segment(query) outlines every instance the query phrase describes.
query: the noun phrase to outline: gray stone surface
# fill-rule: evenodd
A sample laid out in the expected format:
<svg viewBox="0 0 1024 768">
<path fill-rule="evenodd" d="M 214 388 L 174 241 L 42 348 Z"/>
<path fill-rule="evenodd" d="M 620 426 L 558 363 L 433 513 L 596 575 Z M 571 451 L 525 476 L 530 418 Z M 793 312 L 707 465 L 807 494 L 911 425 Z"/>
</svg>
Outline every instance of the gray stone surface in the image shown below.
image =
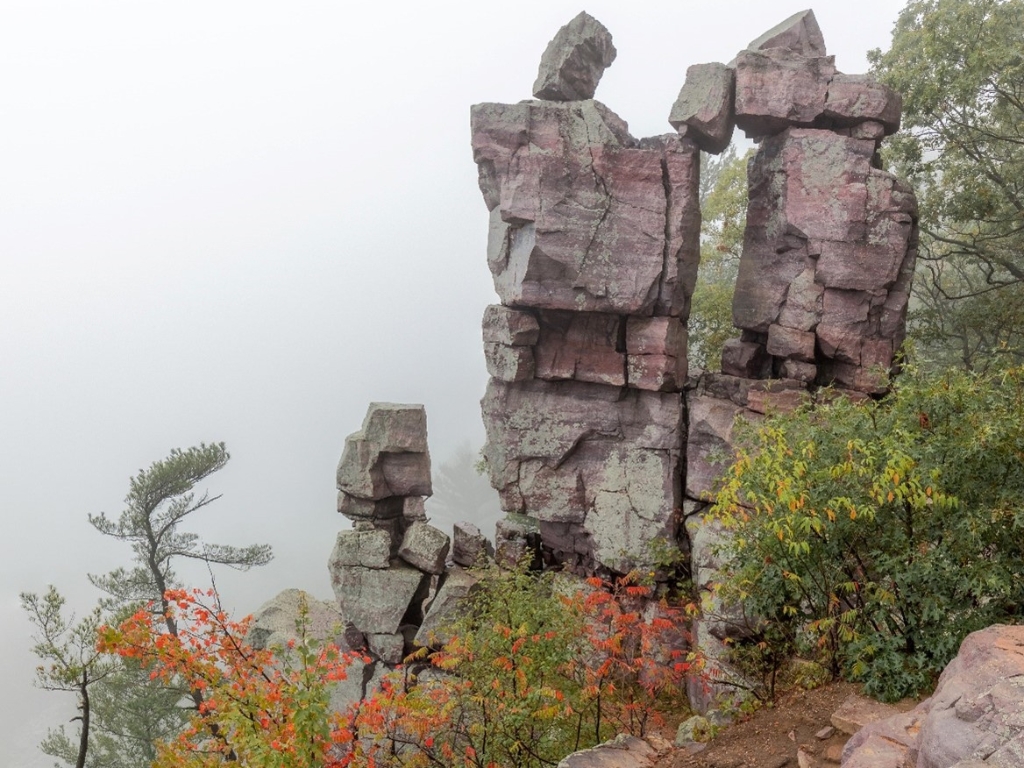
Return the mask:
<svg viewBox="0 0 1024 768">
<path fill-rule="evenodd" d="M 615 60 L 616 52 L 610 32 L 597 20 L 585 12 L 581 12 L 558 31 L 547 47 L 542 57 L 537 78 L 532 89 L 535 98 L 556 101 L 571 101 L 591 99 L 605 70 Z"/>
<path fill-rule="evenodd" d="M 533 378 L 536 372 L 536 365 L 533 347 L 527 346 L 511 346 L 495 343 L 484 343 L 484 352 L 486 368 L 489 375 L 500 380 L 510 382 L 528 380 Z"/>
<path fill-rule="evenodd" d="M 429 577 L 415 568 L 399 563 L 393 563 L 391 568 L 385 570 L 346 566 L 330 568 L 331 582 L 342 614 L 362 632 L 368 634 L 395 634 L 415 599 L 423 599 L 429 586 Z"/>
<path fill-rule="evenodd" d="M 289 640 L 299 640 L 298 624 L 301 612 L 300 607 L 304 602 L 306 610 L 306 636 L 322 642 L 333 642 L 343 645 L 343 617 L 334 601 L 321 601 L 306 592 L 296 589 L 287 589 L 262 605 L 254 613 L 246 639 L 254 648 L 285 648 Z"/>
<path fill-rule="evenodd" d="M 369 568 L 385 569 L 389 567 L 392 547 L 392 539 L 388 531 L 379 529 L 361 530 L 352 530 L 339 531 L 335 547 L 330 557 L 329 568 L 333 569 L 346 566 L 358 566 Z"/>
<path fill-rule="evenodd" d="M 393 665 L 401 663 L 404 657 L 405 638 L 403 634 L 397 632 L 382 634 L 370 634 L 366 637 L 369 650 L 372 654 L 386 664 Z"/>
<path fill-rule="evenodd" d="M 436 593 L 426 608 L 424 619 L 415 637 L 415 643 L 420 646 L 439 647 L 451 639 L 448 629 L 467 607 L 467 600 L 479 583 L 479 579 L 471 572 L 460 568 L 452 568 L 445 574 Z"/>
<path fill-rule="evenodd" d="M 481 405 L 489 439 L 485 448 L 492 485 L 498 489 L 505 512 L 525 513 L 544 523 L 584 524 L 589 536 L 575 539 L 581 550 L 570 554 L 620 570 L 630 558 L 641 564 L 650 560 L 649 540 L 672 537 L 672 511 L 682 503 L 678 479 L 684 428 L 681 398 L 679 394 L 634 391 L 588 383 L 532 381 L 508 384 L 492 380 Z"/>
<path fill-rule="evenodd" d="M 701 150 L 713 154 L 721 153 L 731 142 L 734 125 L 735 70 L 719 63 L 694 64 L 687 69 L 685 82 L 669 115 L 669 122 L 682 135 L 695 141 Z"/>
<path fill-rule="evenodd" d="M 728 461 L 732 454 L 732 444 L 733 429 L 737 416 L 744 412 L 743 408 L 732 402 L 714 397 L 697 395 L 688 397 L 687 402 L 689 424 L 688 429 L 686 480 L 686 497 L 694 499 L 702 499 L 710 496 L 717 490 L 719 479 L 728 467 Z"/>
<path fill-rule="evenodd" d="M 431 494 L 429 453 L 427 447 L 425 410 L 422 405 L 403 405 L 388 403 L 371 403 L 369 407 L 361 430 L 347 437 L 337 472 L 337 488 L 348 496 L 367 501 L 377 501 L 396 496 L 427 496 Z M 365 517 L 370 516 L 360 512 L 352 517 Z M 343 505 L 339 500 L 339 512 Z"/>
<path fill-rule="evenodd" d="M 405 531 L 398 554 L 403 560 L 418 569 L 430 574 L 441 574 L 445 568 L 445 563 L 450 547 L 450 540 L 448 535 L 425 522 L 413 522 Z"/>
<path fill-rule="evenodd" d="M 479 565 L 494 557 L 494 548 L 490 541 L 485 537 L 477 526 L 465 521 L 455 523 L 453 529 L 452 559 L 458 566 L 473 567 Z"/>
</svg>

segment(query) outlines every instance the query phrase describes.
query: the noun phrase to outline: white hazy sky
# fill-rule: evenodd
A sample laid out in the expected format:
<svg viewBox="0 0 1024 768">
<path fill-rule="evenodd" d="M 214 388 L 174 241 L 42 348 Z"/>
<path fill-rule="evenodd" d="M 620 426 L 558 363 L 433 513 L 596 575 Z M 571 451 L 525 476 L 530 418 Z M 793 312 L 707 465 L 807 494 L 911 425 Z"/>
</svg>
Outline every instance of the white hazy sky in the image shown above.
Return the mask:
<svg viewBox="0 0 1024 768">
<path fill-rule="evenodd" d="M 474 102 L 528 99 L 540 54 L 555 31 L 583 7 L 610 28 L 619 53 L 596 95 L 628 121 L 637 137 L 667 132 L 667 115 L 690 63 L 730 60 L 747 42 L 803 6 L 806 0 L 593 0 L 360 3 L 316 1 L 0 0 L 0 521 L 0 618 L 0 763 L 11 768 L 50 765 L 34 749 L 46 726 L 68 716 L 72 696 L 32 691 L 28 624 L 18 607 L 17 593 L 56 584 L 84 610 L 94 601 L 84 576 L 126 563 L 129 553 L 88 526 L 87 512 L 119 513 L 129 476 L 174 448 L 223 439 L 234 457 L 209 488 L 225 495 L 195 527 L 212 541 L 272 543 L 278 559 L 260 572 L 218 578 L 227 604 L 247 613 L 286 586 L 331 595 L 325 564 L 342 519 L 335 512 L 334 469 L 346 435 L 359 427 L 369 400 L 426 403 L 433 459 L 439 463 L 462 440 L 483 441 L 477 403 L 486 382 L 478 320 L 493 296 L 484 256 L 487 219 L 470 153 L 469 106 Z M 900 0 L 819 0 L 814 10 L 841 71 L 864 72 L 866 49 L 887 46 Z"/>
</svg>

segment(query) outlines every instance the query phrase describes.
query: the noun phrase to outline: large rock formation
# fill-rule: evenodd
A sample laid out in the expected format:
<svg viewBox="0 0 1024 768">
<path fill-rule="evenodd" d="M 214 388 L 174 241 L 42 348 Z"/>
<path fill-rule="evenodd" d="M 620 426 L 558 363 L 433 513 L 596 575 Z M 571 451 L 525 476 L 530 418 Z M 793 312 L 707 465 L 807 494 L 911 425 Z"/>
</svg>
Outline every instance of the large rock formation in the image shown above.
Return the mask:
<svg viewBox="0 0 1024 768">
<path fill-rule="evenodd" d="M 490 214 L 488 259 L 501 305 L 488 308 L 483 322 L 487 366 L 492 379 L 483 402 L 488 465 L 506 513 L 523 513 L 537 522 L 545 559 L 585 570 L 623 571 L 648 558 L 651 539 L 676 540 L 685 418 L 681 393 L 687 379 L 685 323 L 699 259 L 699 149 L 692 139 L 671 135 L 637 141 L 617 114 L 591 98 L 594 88 L 535 92 L 542 101 L 476 105 L 472 111 L 473 148 L 481 189 Z M 550 44 L 544 60 L 570 60 L 580 48 L 566 33 L 579 17 Z"/>
<path fill-rule="evenodd" d="M 903 330 L 916 249 L 916 201 L 907 186 L 879 168 L 879 143 L 900 126 L 900 96 L 867 77 L 839 73 L 812 12 L 805 10 L 754 40 L 730 63 L 691 66 L 669 119 L 678 134 L 637 140 L 621 119 L 592 96 L 613 48 L 606 29 L 583 15 L 561 30 L 546 52 L 533 102 L 476 105 L 472 110 L 473 153 L 490 218 L 487 257 L 500 303 L 485 312 L 483 334 L 490 383 L 482 403 L 489 473 L 509 519 L 498 527 L 498 560 L 521 558 L 586 572 L 650 566 L 652 539 L 668 539 L 689 552 L 698 588 L 710 590 L 721 564 L 709 548 L 717 537 L 702 521 L 732 443 L 736 419 L 756 420 L 767 411 L 793 409 L 826 384 L 857 398 L 884 394 Z M 726 148 L 736 126 L 761 143 L 749 167 L 749 209 L 733 312 L 740 335 L 726 345 L 720 370 L 689 379 L 686 324 L 699 256 L 699 149 L 716 153 Z M 722 656 L 728 635 L 744 632 L 740 616 L 713 616 L 693 628 L 711 656 Z M 564 83 L 572 70 L 583 85 L 542 88 L 540 81 Z M 700 708 L 713 704 L 715 691 L 696 702 Z"/>
<path fill-rule="evenodd" d="M 996 625 L 969 635 L 964 641 L 957 656 L 944 670 L 933 695 L 912 711 L 866 725 L 847 742 L 842 759 L 843 768 L 946 768 L 950 766 L 988 768 L 1016 768 L 1024 763 L 1024 627 Z"/>
</svg>

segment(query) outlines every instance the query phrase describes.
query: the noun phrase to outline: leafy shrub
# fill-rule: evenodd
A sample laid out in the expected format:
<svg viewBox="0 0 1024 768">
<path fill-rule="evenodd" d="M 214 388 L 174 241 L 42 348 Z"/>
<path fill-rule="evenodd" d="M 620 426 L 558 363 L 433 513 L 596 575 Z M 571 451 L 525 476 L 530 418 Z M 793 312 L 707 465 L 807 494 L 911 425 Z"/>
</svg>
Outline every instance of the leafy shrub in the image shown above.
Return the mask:
<svg viewBox="0 0 1024 768">
<path fill-rule="evenodd" d="M 688 666 L 678 650 L 669 650 L 682 618 L 672 609 L 651 599 L 652 590 L 629 577 L 611 584 L 592 579 L 588 591 L 567 590 L 557 575 L 531 573 L 521 568 L 513 572 L 489 571 L 472 599 L 471 610 L 450 629 L 453 637 L 440 651 L 424 656 L 429 665 L 413 686 L 399 675 L 386 682 L 381 693 L 364 703 L 356 720 L 360 736 L 374 740 L 368 755 L 379 766 L 461 765 L 474 768 L 529 768 L 557 763 L 565 754 L 596 744 L 621 731 L 642 735 L 659 717 L 658 708 L 668 700 L 675 704 Z"/>
<path fill-rule="evenodd" d="M 839 397 L 825 405 L 767 418 L 761 426 L 742 429 L 740 449 L 712 512 L 731 533 L 729 549 L 733 570 L 721 587 L 721 596 L 763 621 L 761 642 L 812 653 L 831 671 L 865 681 L 867 693 L 890 701 L 925 689 L 951 658 L 966 634 L 998 621 L 1013 621 L 1020 616 L 1024 591 L 1024 369 L 983 376 L 957 372 L 928 376 L 910 368 L 883 401 L 858 403 Z"/>
</svg>

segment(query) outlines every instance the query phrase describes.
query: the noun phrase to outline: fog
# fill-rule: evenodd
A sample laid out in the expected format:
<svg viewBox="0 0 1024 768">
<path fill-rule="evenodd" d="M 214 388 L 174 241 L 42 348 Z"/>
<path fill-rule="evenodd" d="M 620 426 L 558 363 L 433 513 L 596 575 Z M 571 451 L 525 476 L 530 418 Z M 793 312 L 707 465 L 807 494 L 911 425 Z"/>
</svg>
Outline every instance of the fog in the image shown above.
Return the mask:
<svg viewBox="0 0 1024 768">
<path fill-rule="evenodd" d="M 555 31 L 583 6 L 563 0 L 492 2 L 201 2 L 0 0 L 0 101 L 0 467 L 2 634 L 0 638 L 0 740 L 4 766 L 49 766 L 35 746 L 47 728 L 73 715 L 74 696 L 33 690 L 30 626 L 18 606 L 18 592 L 57 585 L 82 612 L 97 599 L 85 576 L 127 563 L 131 552 L 89 527 L 87 513 L 119 514 L 130 476 L 177 447 L 224 440 L 233 458 L 206 486 L 224 497 L 199 516 L 192 528 L 217 543 L 272 543 L 277 557 L 271 565 L 247 574 L 217 572 L 224 603 L 242 615 L 288 586 L 330 597 L 326 560 L 343 519 L 335 511 L 334 471 L 346 435 L 358 429 L 370 400 L 425 403 L 432 457 L 439 464 L 465 441 L 483 443 L 478 403 L 486 381 L 479 327 L 483 307 L 495 300 L 484 256 L 487 219 L 470 153 L 469 105 L 528 98 L 541 52 Z M 690 63 L 729 60 L 750 40 L 803 6 L 804 0 L 689 2 L 597 0 L 585 8 L 610 28 L 619 54 L 596 93 L 641 136 L 668 132 L 667 115 Z M 843 72 L 866 71 L 865 50 L 887 46 L 899 4 L 892 0 L 822 1 L 814 7 L 830 52 Z M 210 581 L 204 569 L 181 571 L 200 586 Z"/>
</svg>

